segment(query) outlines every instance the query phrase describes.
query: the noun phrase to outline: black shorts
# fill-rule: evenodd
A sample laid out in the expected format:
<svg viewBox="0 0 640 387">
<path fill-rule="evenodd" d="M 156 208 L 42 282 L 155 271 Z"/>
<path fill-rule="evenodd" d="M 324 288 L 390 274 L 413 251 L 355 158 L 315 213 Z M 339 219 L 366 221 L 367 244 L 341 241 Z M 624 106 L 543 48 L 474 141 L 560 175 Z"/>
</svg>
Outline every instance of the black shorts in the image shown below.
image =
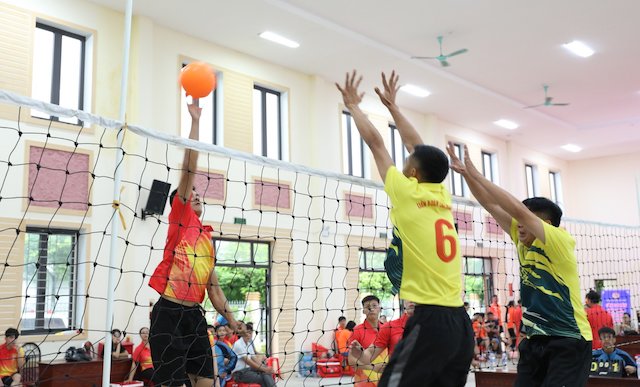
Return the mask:
<svg viewBox="0 0 640 387">
<path fill-rule="evenodd" d="M 378 384 L 379 387 L 417 386 L 458 387 L 465 387 L 469 369 L 474 353 L 474 334 L 470 320 L 465 310 L 462 306 L 458 308 L 427 305 L 417 305 L 414 314 L 407 322 L 402 340 L 397 344 Z"/>
<path fill-rule="evenodd" d="M 586 385 L 589 375 L 589 371 L 592 357 L 591 342 L 582 339 L 548 336 L 535 336 L 529 339 L 522 339 L 518 347 L 520 354 L 517 370 L 517 378 L 515 386 L 519 387 L 540 386 L 556 386 L 581 387 Z"/>
<path fill-rule="evenodd" d="M 13 375 L 9 376 L 4 376 L 0 378 L 3 384 L 3 386 L 11 386 L 11 385 L 13 382 Z"/>
<path fill-rule="evenodd" d="M 207 323 L 202 310 L 200 306 L 188 307 L 160 298 L 153 308 L 151 316 L 151 324 L 149 340 L 154 368 L 153 381 L 155 385 L 181 386 L 189 380 L 187 374 L 213 379 L 214 372 L 212 351 L 208 337 Z"/>
</svg>

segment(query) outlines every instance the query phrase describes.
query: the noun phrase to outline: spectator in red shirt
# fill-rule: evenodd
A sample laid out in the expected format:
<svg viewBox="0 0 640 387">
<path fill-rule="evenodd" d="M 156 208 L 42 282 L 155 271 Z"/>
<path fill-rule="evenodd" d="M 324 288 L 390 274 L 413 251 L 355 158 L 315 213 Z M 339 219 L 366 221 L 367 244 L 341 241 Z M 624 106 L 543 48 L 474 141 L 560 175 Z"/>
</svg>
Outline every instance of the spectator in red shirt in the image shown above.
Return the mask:
<svg viewBox="0 0 640 387">
<path fill-rule="evenodd" d="M 139 377 L 146 381 L 151 381 L 153 374 L 153 365 L 149 343 L 149 327 L 144 327 L 140 329 L 139 334 L 142 340 L 140 344 L 135 348 L 132 359 L 132 366 L 127 381 L 131 382 L 134 377 Z M 139 366 L 139 371 L 138 376 L 135 375 Z"/>
<path fill-rule="evenodd" d="M 498 322 L 499 326 L 502 327 L 502 320 L 501 309 L 498 302 L 498 297 L 497 295 L 493 295 L 491 304 L 489 310 L 493 313 L 494 317 Z"/>
<path fill-rule="evenodd" d="M 614 326 L 612 316 L 604 309 L 599 304 L 601 300 L 601 295 L 596 291 L 592 289 L 587 294 L 585 298 L 586 309 L 587 317 L 591 327 L 593 336 L 592 347 L 593 350 L 601 348 L 602 344 L 598 332 L 601 328 L 606 327 L 613 328 Z"/>
<path fill-rule="evenodd" d="M 377 337 L 379 329 L 380 302 L 377 296 L 369 295 L 362 300 L 363 309 L 363 313 L 366 317 L 363 323 L 356 326 L 353 332 L 346 345 L 350 348 L 358 347 L 363 348 L 367 348 L 373 344 Z M 380 368 L 376 369 L 373 364 L 357 365 L 358 359 L 354 350 L 350 349 L 348 359 L 350 365 L 356 367 L 356 372 L 354 377 L 355 387 L 375 387 L 379 378 Z"/>
<path fill-rule="evenodd" d="M 404 306 L 404 314 L 399 318 L 381 326 L 374 343 L 363 351 L 358 348 L 355 348 L 354 358 L 356 356 L 358 365 L 369 364 L 375 359 L 382 354 L 385 349 L 388 349 L 388 356 L 390 356 L 398 343 L 402 338 L 404 333 L 404 329 L 407 321 L 413 314 L 415 310 L 415 303 L 410 301 L 405 300 L 403 304 Z"/>
</svg>

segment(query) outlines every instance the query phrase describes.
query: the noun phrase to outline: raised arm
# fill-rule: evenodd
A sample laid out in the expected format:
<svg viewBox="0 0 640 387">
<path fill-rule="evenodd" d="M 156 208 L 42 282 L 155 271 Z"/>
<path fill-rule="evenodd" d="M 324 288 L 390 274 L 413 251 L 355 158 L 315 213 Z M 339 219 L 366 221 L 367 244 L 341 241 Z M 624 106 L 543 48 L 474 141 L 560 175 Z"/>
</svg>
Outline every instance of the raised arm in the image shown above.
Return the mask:
<svg viewBox="0 0 640 387">
<path fill-rule="evenodd" d="M 396 94 L 399 89 L 398 82 L 399 77 L 393 70 L 388 81 L 386 78 L 386 74 L 382 73 L 382 80 L 384 91 L 382 91 L 376 87 L 375 90 L 381 101 L 387 108 L 392 116 L 403 142 L 409 153 L 412 153 L 415 146 L 423 143 L 422 139 L 411 123 L 408 120 L 400 111 L 396 103 Z"/>
<path fill-rule="evenodd" d="M 235 331 L 237 324 L 237 322 L 234 317 L 233 312 L 227 299 L 224 293 L 221 288 L 217 275 L 213 269 L 210 276 L 208 288 L 208 295 L 211 302 L 215 309 L 228 321 L 229 327 Z"/>
<path fill-rule="evenodd" d="M 358 93 L 358 87 L 362 79 L 361 76 L 356 79 L 357 75 L 355 69 L 351 75 L 347 72 L 344 86 L 341 87 L 337 82 L 336 86 L 342 95 L 345 106 L 349 110 L 364 141 L 370 148 L 376 162 L 377 168 L 383 181 L 385 180 L 388 168 L 394 164 L 385 145 L 383 139 L 378 131 L 369 120 L 359 107 L 361 101 L 364 93 Z"/>
<path fill-rule="evenodd" d="M 452 160 L 451 167 L 454 171 L 461 173 L 465 178 L 469 187 L 476 198 L 484 208 L 491 213 L 502 228 L 508 233 L 510 232 L 511 222 L 511 218 L 515 218 L 517 222 L 523 226 L 537 238 L 545 244 L 545 239 L 544 228 L 541 219 L 532 212 L 521 202 L 505 190 L 485 178 L 475 167 L 470 159 L 466 145 L 464 146 L 465 158 L 464 164 L 456 157 L 453 149 L 453 145 L 449 143 L 447 150 Z"/>
<path fill-rule="evenodd" d="M 199 152 L 188 148 L 185 151 L 182 171 L 178 187 L 178 196 L 185 204 L 191 195 L 195 174 L 197 167 L 198 156 Z M 199 140 L 199 122 L 202 109 L 198 105 L 198 99 L 194 99 L 192 104 L 188 104 L 188 109 L 191 116 L 192 120 L 189 138 L 195 140 Z"/>
</svg>

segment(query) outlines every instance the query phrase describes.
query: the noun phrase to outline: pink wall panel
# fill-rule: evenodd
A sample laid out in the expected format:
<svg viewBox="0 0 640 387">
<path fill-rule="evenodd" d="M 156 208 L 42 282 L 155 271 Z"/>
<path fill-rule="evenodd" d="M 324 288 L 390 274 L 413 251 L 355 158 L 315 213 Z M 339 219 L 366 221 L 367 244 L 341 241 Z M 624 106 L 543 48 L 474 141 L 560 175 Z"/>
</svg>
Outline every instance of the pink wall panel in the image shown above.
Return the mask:
<svg viewBox="0 0 640 387">
<path fill-rule="evenodd" d="M 206 199 L 223 200 L 225 199 L 225 189 L 226 177 L 220 173 L 210 173 L 199 172 L 195 175 L 194 182 L 195 189 L 201 197 Z"/>
<path fill-rule="evenodd" d="M 283 209 L 291 209 L 290 189 L 290 185 L 281 183 L 279 184 L 271 182 L 259 180 L 255 180 L 254 185 L 255 204 L 259 206 L 261 205 Z"/>
<path fill-rule="evenodd" d="M 351 194 L 345 194 L 345 198 L 346 204 L 345 208 L 347 217 L 361 217 L 369 219 L 373 219 L 373 211 L 372 198 L 371 196 Z"/>
<path fill-rule="evenodd" d="M 459 231 L 473 231 L 473 217 L 471 213 L 464 212 L 460 211 L 453 211 L 454 219 L 457 224 Z"/>
<path fill-rule="evenodd" d="M 62 202 L 61 208 L 87 211 L 89 199 L 89 155 L 39 147 L 31 146 L 29 150 L 29 169 L 28 192 L 30 197 L 34 199 L 30 205 L 34 206 L 56 208 L 60 206 L 59 202 Z"/>
<path fill-rule="evenodd" d="M 494 218 L 490 216 L 486 216 L 485 221 L 483 225 L 487 234 L 496 235 L 501 235 L 504 233 L 503 232 L 498 224 Z"/>
</svg>

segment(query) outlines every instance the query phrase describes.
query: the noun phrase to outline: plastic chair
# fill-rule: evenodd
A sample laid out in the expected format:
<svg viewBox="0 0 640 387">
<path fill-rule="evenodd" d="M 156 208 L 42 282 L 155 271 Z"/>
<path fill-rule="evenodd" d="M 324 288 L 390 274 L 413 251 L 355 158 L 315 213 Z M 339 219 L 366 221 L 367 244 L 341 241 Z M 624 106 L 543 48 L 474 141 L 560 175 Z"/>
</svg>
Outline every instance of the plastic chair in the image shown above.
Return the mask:
<svg viewBox="0 0 640 387">
<path fill-rule="evenodd" d="M 40 349 L 38 345 L 32 342 L 28 342 L 23 345 L 22 348 L 24 351 L 25 357 L 25 361 L 24 366 L 22 372 L 22 381 L 24 385 L 35 385 L 38 378 L 38 365 L 41 359 L 41 354 Z"/>
</svg>

